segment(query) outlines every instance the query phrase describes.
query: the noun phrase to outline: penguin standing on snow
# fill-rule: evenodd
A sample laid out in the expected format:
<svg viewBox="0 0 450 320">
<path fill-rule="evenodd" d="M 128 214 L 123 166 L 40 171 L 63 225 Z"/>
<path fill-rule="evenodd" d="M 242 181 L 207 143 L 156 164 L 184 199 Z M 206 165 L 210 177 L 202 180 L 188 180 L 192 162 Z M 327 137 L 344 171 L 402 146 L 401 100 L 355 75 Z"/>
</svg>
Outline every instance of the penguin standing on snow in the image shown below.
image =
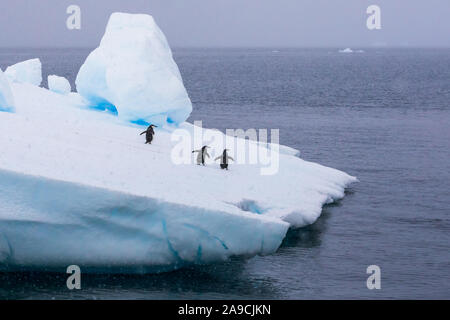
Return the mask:
<svg viewBox="0 0 450 320">
<path fill-rule="evenodd" d="M 230 155 L 229 157 L 227 153 L 228 149 L 224 149 L 222 155 L 216 158 L 215 161 L 218 161 L 216 160 L 221 159 L 221 161 L 220 165 L 221 169 L 225 169 L 228 170 L 228 160 L 230 160 L 234 161 L 234 160 Z"/>
<path fill-rule="evenodd" d="M 209 159 L 210 157 L 207 151 L 208 146 L 204 146 L 200 149 L 192 151 L 192 153 L 198 152 L 199 153 L 197 157 L 197 163 L 198 165 L 202 164 L 204 167 L 205 163 L 205 157 L 206 155 Z"/>
<path fill-rule="evenodd" d="M 147 128 L 148 129 L 140 134 L 140 135 L 144 135 L 142 134 L 146 133 L 146 140 L 145 144 L 151 144 L 152 140 L 153 140 L 153 136 L 155 133 L 153 129 L 153 127 L 158 127 L 152 124 Z"/>
</svg>

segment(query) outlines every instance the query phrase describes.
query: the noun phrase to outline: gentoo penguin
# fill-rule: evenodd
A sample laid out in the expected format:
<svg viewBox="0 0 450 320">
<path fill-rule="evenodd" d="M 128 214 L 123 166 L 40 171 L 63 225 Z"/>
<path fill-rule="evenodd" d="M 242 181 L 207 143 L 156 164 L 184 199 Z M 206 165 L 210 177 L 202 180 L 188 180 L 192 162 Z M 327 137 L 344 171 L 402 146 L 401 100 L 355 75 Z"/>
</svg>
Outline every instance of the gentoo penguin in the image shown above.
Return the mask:
<svg viewBox="0 0 450 320">
<path fill-rule="evenodd" d="M 204 146 L 200 149 L 192 151 L 192 153 L 197 152 L 199 153 L 197 157 L 197 163 L 198 165 L 202 164 L 204 167 L 205 163 L 205 156 L 210 157 L 207 151 L 208 146 Z"/>
<path fill-rule="evenodd" d="M 153 136 L 155 133 L 153 129 L 153 127 L 158 127 L 152 124 L 147 128 L 148 129 L 140 134 L 140 135 L 144 135 L 142 134 L 146 133 L 146 140 L 145 144 L 151 144 L 152 140 L 153 140 Z"/>
<path fill-rule="evenodd" d="M 229 157 L 227 153 L 228 149 L 224 149 L 224 150 L 221 156 L 218 157 L 214 160 L 217 161 L 219 159 L 221 159 L 221 161 L 220 165 L 221 169 L 225 169 L 228 170 L 228 160 L 230 160 L 234 161 L 234 160 L 230 155 Z"/>
</svg>

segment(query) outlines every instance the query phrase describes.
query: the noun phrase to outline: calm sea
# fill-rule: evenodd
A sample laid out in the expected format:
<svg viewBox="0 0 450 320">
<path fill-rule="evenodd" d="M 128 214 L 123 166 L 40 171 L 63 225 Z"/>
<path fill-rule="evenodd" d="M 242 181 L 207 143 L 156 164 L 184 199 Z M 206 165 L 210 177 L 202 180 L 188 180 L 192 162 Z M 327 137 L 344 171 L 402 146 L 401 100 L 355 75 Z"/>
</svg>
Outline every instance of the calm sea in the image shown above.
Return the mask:
<svg viewBox="0 0 450 320">
<path fill-rule="evenodd" d="M 155 275 L 82 275 L 82 290 L 73 292 L 66 289 L 66 273 L 0 273 L 0 297 L 16 299 L 44 298 L 121 299 L 234 299 L 407 298 L 450 298 L 450 49 L 364 49 L 364 53 L 342 54 L 337 49 L 175 49 L 174 54 L 194 106 L 190 121 L 202 119 L 204 126 L 223 130 L 227 128 L 279 128 L 281 143 L 301 150 L 302 158 L 340 169 L 358 177 L 360 182 L 350 187 L 344 200 L 324 208 L 321 218 L 309 227 L 290 231 L 281 248 L 273 255 L 246 260 L 236 259 L 225 263 Z M 43 64 L 44 79 L 49 73 L 67 77 L 73 85 L 77 72 L 90 50 L 86 49 L 0 49 L 0 67 L 4 70 L 6 66 L 30 58 L 39 57 Z M 366 286 L 366 267 L 377 264 L 381 269 L 381 290 L 368 290 Z"/>
</svg>

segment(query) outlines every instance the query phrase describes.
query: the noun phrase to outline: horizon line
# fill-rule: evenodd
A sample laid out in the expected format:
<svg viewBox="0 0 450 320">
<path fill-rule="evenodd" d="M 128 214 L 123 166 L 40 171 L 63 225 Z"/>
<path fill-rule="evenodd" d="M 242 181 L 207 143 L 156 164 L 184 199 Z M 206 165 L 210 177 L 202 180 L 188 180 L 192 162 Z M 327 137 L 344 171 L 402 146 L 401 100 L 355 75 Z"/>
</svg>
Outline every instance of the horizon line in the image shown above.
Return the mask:
<svg viewBox="0 0 450 320">
<path fill-rule="evenodd" d="M 450 45 L 347 45 L 339 46 L 335 45 L 325 46 L 291 46 L 287 45 L 283 46 L 267 46 L 263 45 L 241 46 L 243 45 L 230 46 L 226 45 L 222 46 L 178 45 L 174 45 L 170 47 L 172 50 L 177 49 L 343 49 L 347 48 L 356 49 L 450 49 Z M 0 46 L 0 49 L 86 49 L 97 48 L 99 45 L 87 46 L 29 46 L 25 45 L 13 46 Z"/>
</svg>

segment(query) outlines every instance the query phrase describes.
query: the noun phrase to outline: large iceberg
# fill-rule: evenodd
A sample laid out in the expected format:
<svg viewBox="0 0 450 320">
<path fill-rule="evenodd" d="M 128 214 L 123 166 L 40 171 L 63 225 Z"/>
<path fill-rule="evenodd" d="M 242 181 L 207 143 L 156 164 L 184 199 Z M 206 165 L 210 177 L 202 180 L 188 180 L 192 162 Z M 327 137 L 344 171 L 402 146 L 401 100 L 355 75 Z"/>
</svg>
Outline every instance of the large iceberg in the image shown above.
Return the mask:
<svg viewBox="0 0 450 320">
<path fill-rule="evenodd" d="M 5 74 L 10 81 L 15 82 L 24 83 L 28 83 L 36 86 L 40 86 L 42 79 L 42 66 L 40 60 L 36 58 L 37 59 L 32 59 L 21 62 L 8 67 L 5 71 Z"/>
<path fill-rule="evenodd" d="M 13 111 L 14 109 L 14 100 L 10 87 L 9 83 L 7 79 L 3 73 L 1 69 L 0 70 L 0 111 Z"/>
<path fill-rule="evenodd" d="M 343 197 L 345 187 L 356 179 L 343 172 L 303 160 L 293 155 L 290 148 L 280 150 L 278 173 L 268 176 L 260 175 L 260 164 L 234 164 L 230 171 L 223 171 L 210 160 L 205 167 L 177 164 L 172 161 L 172 153 L 177 144 L 173 130 L 156 128 L 156 136 L 151 146 L 145 144 L 139 127 L 125 125 L 113 115 L 80 108 L 83 101 L 75 96 L 56 94 L 46 89 L 26 84 L 12 84 L 12 90 L 16 98 L 16 114 L 0 113 L 0 243 L 0 267 L 7 270 L 26 269 L 58 270 L 71 264 L 77 264 L 85 271 L 150 272 L 169 270 L 191 264 L 200 264 L 223 260 L 233 256 L 249 256 L 274 253 L 281 243 L 289 227 L 299 227 L 312 223 L 319 217 L 324 204 Z M 193 130 L 201 130 L 204 136 L 210 136 L 213 130 L 196 128 L 192 124 L 182 123 L 179 135 L 188 134 Z M 211 142 L 211 157 L 217 156 L 221 150 Z M 21 135 L 10 135 L 18 131 Z"/>
<path fill-rule="evenodd" d="M 71 92 L 71 86 L 69 82 L 66 78 L 54 75 L 49 75 L 48 78 L 48 86 L 51 91 L 61 94 L 67 94 Z"/>
<path fill-rule="evenodd" d="M 168 125 L 156 129 L 156 135 L 151 145 L 145 145 L 141 126 L 125 123 L 116 115 L 105 112 L 94 112 L 86 107 L 92 103 L 76 93 L 63 95 L 26 83 L 10 83 L 16 113 L 0 112 L 0 248 L 0 270 L 36 269 L 43 270 L 63 270 L 69 265 L 78 264 L 83 271 L 106 272 L 158 272 L 190 265 L 222 261 L 231 257 L 271 254 L 277 250 L 290 227 L 299 227 L 313 223 L 321 214 L 322 206 L 344 196 L 345 187 L 357 179 L 345 173 L 300 159 L 296 150 L 272 143 L 255 142 L 184 122 L 175 127 Z M 238 160 L 240 143 L 251 145 L 260 155 L 279 148 L 278 169 L 273 175 L 261 175 L 264 163 L 234 163 L 229 171 L 222 170 L 210 158 L 205 167 L 174 162 L 181 141 L 190 141 L 197 133 L 202 137 L 192 149 L 208 143 L 212 159 L 222 152 L 221 139 L 228 140 L 229 153 Z M 154 23 L 146 16 L 112 15 L 108 28 L 120 25 L 126 30 Z M 117 106 L 119 114 L 125 98 L 105 88 L 114 99 L 107 100 Z M 104 61 L 88 59 L 90 72 L 104 70 Z M 156 66 L 147 78 L 162 81 L 159 70 L 168 68 L 163 59 L 161 69 Z M 146 91 L 136 91 L 133 100 L 137 102 L 149 98 Z M 169 101 L 177 101 L 179 91 L 166 96 Z M 120 53 L 110 54 L 102 48 L 103 55 L 119 57 Z M 127 79 L 135 78 L 124 71 L 120 73 Z M 192 157 L 190 145 L 186 153 Z M 116 69 L 111 65 L 106 73 Z M 135 55 L 124 48 L 125 54 Z"/>
<path fill-rule="evenodd" d="M 172 57 L 170 48 L 164 35 L 151 16 L 142 14 L 113 13 L 110 18 L 104 35 L 99 46 L 89 55 L 80 70 L 76 79 L 77 91 L 90 102 L 91 107 L 103 110 L 107 109 L 118 114 L 119 118 L 132 122 L 144 124 L 152 123 L 162 125 L 169 123 L 181 123 L 188 118 L 192 110 L 191 102 L 186 91 L 178 68 Z"/>
</svg>

